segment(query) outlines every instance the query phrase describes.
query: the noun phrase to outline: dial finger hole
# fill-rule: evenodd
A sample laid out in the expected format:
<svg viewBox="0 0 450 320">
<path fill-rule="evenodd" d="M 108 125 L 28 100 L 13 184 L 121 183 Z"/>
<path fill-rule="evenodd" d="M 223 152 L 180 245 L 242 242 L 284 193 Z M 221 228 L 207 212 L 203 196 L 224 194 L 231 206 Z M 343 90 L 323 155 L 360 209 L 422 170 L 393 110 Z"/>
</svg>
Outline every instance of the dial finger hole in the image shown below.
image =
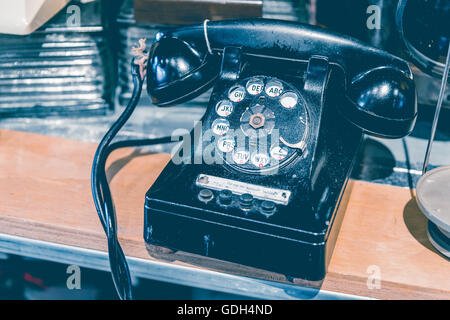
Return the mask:
<svg viewBox="0 0 450 320">
<path fill-rule="evenodd" d="M 219 116 L 226 117 L 230 115 L 233 112 L 234 108 L 232 103 L 228 100 L 222 100 L 224 101 L 220 101 L 216 106 L 216 112 Z"/>
<path fill-rule="evenodd" d="M 277 80 L 271 80 L 267 83 L 265 91 L 268 96 L 273 98 L 276 97 L 280 96 L 280 95 L 283 91 L 283 86 L 281 82 Z"/>
<path fill-rule="evenodd" d="M 267 154 L 263 153 L 254 153 L 251 157 L 251 161 L 254 166 L 260 168 L 262 168 L 269 164 L 270 160 L 269 156 Z"/>
<path fill-rule="evenodd" d="M 288 150 L 279 146 L 273 146 L 270 151 L 270 156 L 276 160 L 280 161 L 284 159 L 285 159 L 288 154 Z"/>
<path fill-rule="evenodd" d="M 246 85 L 247 92 L 252 95 L 258 95 L 263 91 L 264 87 L 264 82 L 260 79 L 255 79 L 255 78 L 249 80 Z"/>
<path fill-rule="evenodd" d="M 230 89 L 229 92 L 228 96 L 230 100 L 237 103 L 237 102 L 241 102 L 245 97 L 245 90 L 243 86 L 235 86 Z"/>
<path fill-rule="evenodd" d="M 235 146 L 235 142 L 233 138 L 231 137 L 223 137 L 218 140 L 217 145 L 220 151 L 224 152 L 225 153 L 231 152 L 234 148 Z"/>
<path fill-rule="evenodd" d="M 248 151 L 244 149 L 234 150 L 232 157 L 233 157 L 233 161 L 237 164 L 242 165 L 248 162 L 250 155 L 249 151 Z"/>
<path fill-rule="evenodd" d="M 280 103 L 283 107 L 287 109 L 291 109 L 295 107 L 297 105 L 298 101 L 298 95 L 293 92 L 285 92 L 280 98 Z"/>
<path fill-rule="evenodd" d="M 217 119 L 213 122 L 212 127 L 212 129 L 215 134 L 219 135 L 223 135 L 229 131 L 230 125 L 229 121 L 225 119 Z"/>
</svg>

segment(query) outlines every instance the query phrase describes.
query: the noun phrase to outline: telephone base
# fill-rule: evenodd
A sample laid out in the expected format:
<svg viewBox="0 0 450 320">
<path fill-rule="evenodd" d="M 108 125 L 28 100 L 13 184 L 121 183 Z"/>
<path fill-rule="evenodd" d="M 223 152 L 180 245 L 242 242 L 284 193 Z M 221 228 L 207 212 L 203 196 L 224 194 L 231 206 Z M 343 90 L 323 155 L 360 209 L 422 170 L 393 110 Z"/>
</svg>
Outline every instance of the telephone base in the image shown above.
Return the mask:
<svg viewBox="0 0 450 320">
<path fill-rule="evenodd" d="M 342 94 L 341 71 L 334 69 L 325 58 L 313 57 L 308 63 L 304 76 L 280 74 L 274 67 L 284 65 L 280 70 L 294 70 L 285 65 L 286 61 L 271 62 L 269 71 L 258 71 L 249 64 L 236 81 L 223 76 L 216 83 L 207 109 L 201 123 L 203 128 L 194 127 L 187 140 L 195 143 L 180 146 L 183 156 L 178 151 L 146 194 L 145 209 L 144 240 L 149 244 L 281 274 L 287 279 L 297 278 L 313 282 L 322 280 L 325 276 L 345 210 L 345 192 L 362 138 L 362 131 L 344 118 L 339 111 L 342 106 L 350 103 Z M 223 69 L 239 56 L 237 48 L 228 48 L 223 56 Z M 212 149 L 217 157 L 210 157 L 207 151 Z M 263 62 L 251 60 L 257 67 Z M 257 136 L 268 139 L 251 139 Z M 234 138 L 229 131 L 237 133 Z M 238 148 L 241 139 L 244 143 Z"/>
<path fill-rule="evenodd" d="M 155 204 L 149 205 L 152 201 L 147 194 L 145 209 L 145 225 L 144 236 L 149 253 L 156 258 L 171 261 L 175 260 L 224 272 L 268 280 L 294 283 L 310 287 L 320 287 L 326 272 L 327 267 L 331 258 L 353 185 L 353 180 L 348 180 L 347 186 L 344 185 L 340 198 L 335 207 L 335 218 L 328 237 L 321 243 L 301 241 L 287 237 L 278 237 L 272 234 L 264 234 L 241 229 L 234 226 L 221 224 L 214 221 L 200 220 L 190 215 L 171 212 L 155 208 Z"/>
<path fill-rule="evenodd" d="M 189 253 L 189 252 L 171 250 L 166 248 L 150 244 L 146 244 L 146 248 L 149 254 L 154 258 L 168 263 L 172 263 L 176 261 L 186 264 L 211 270 L 244 277 L 249 277 L 264 280 L 297 285 L 310 288 L 318 289 L 322 286 L 323 280 L 313 281 L 309 281 L 299 278 L 289 277 L 283 274 L 273 272 L 261 269 L 227 261 Z"/>
</svg>

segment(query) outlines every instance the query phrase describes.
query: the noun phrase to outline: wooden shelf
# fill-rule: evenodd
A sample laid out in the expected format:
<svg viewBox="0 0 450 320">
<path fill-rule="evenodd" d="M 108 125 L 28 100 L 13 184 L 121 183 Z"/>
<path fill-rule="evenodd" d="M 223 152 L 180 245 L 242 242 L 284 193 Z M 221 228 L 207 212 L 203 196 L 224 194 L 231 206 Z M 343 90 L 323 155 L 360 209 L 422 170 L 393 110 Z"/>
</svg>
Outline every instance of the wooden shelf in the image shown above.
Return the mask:
<svg viewBox="0 0 450 320">
<path fill-rule="evenodd" d="M 450 299 L 450 262 L 434 250 L 426 237 L 426 220 L 417 207 L 414 196 L 414 190 L 410 189 L 358 181 L 354 181 L 343 223 L 327 275 L 321 289 L 383 299 Z M 90 169 L 97 144 L 0 129 L 0 233 L 72 246 L 106 251 L 106 240 L 94 207 L 90 189 Z M 113 152 L 108 163 L 107 171 L 118 215 L 119 236 L 127 256 L 155 260 L 148 252 L 143 239 L 143 210 L 145 193 L 169 160 L 169 154 L 150 154 L 131 149 L 124 149 Z M 226 265 L 227 272 L 248 275 L 252 271 L 244 267 Z M 254 274 L 263 278 L 278 279 L 277 275 L 260 271 Z M 375 271 L 381 278 L 379 289 L 371 278 Z M 189 263 L 175 260 L 168 263 L 202 268 Z M 223 269 L 223 264 L 209 265 L 209 269 Z"/>
</svg>

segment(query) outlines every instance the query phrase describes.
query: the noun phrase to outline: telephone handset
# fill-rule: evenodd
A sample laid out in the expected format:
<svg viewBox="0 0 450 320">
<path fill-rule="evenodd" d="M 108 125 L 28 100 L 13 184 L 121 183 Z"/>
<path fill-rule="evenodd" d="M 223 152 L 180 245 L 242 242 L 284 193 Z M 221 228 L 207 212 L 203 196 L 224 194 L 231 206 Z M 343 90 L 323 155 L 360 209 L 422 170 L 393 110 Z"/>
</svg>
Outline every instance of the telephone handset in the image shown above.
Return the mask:
<svg viewBox="0 0 450 320">
<path fill-rule="evenodd" d="M 323 280 L 343 216 L 348 180 L 364 133 L 389 138 L 400 138 L 412 132 L 417 115 L 416 95 L 412 72 L 406 62 L 394 56 L 348 37 L 331 33 L 315 27 L 276 20 L 251 19 L 216 21 L 159 32 L 149 53 L 147 69 L 147 89 L 155 104 L 161 106 L 181 103 L 194 98 L 213 87 L 209 103 L 199 125 L 192 130 L 187 148 L 184 142 L 146 194 L 144 236 L 151 254 L 161 254 L 155 247 L 162 247 L 197 254 L 199 264 L 208 263 L 214 258 L 286 275 L 286 279 L 299 278 L 314 282 Z M 121 263 L 112 274 L 117 287 L 130 283 L 126 263 Z M 124 255 L 116 241 L 110 241 L 110 261 L 124 261 Z M 109 189 L 99 192 L 95 188 L 105 185 L 93 180 L 94 199 L 98 193 L 110 201 Z M 113 212 L 113 205 L 102 211 L 102 204 L 95 203 L 103 221 L 107 211 Z M 109 132 L 101 143 L 102 148 L 112 139 Z M 111 131 L 116 133 L 130 113 Z M 130 100 L 132 108 L 137 104 L 137 97 Z M 103 151 L 98 157 L 104 165 Z M 135 97 L 143 86 L 138 86 Z M 129 291 L 123 290 L 125 298 Z"/>
</svg>

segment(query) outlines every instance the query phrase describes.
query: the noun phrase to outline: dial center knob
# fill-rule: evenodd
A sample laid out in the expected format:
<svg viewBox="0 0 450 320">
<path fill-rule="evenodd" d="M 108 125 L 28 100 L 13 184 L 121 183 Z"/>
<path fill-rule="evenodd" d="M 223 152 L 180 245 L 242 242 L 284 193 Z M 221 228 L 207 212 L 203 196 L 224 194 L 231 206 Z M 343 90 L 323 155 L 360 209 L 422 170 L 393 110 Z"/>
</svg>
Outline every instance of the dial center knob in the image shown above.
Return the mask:
<svg viewBox="0 0 450 320">
<path fill-rule="evenodd" d="M 257 114 L 253 114 L 250 118 L 249 124 L 255 129 L 257 129 L 263 127 L 265 122 L 265 118 L 263 114 L 259 113 L 255 113 Z"/>
</svg>

